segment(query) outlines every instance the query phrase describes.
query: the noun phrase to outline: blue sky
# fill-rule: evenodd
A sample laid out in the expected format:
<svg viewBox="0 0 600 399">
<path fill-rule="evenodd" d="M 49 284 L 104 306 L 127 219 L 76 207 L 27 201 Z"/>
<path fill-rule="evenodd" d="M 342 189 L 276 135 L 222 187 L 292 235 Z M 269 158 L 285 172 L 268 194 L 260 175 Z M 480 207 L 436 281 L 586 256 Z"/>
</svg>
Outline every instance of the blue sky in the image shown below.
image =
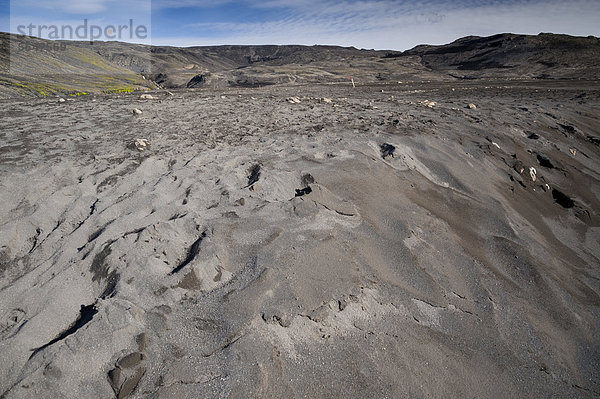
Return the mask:
<svg viewBox="0 0 600 399">
<path fill-rule="evenodd" d="M 33 27 L 33 36 L 49 37 L 49 28 L 38 30 L 43 26 L 81 26 L 84 20 L 102 30 L 100 40 L 109 38 L 104 34 L 116 32 L 111 27 L 126 26 L 133 19 L 133 27 L 144 26 L 149 30 L 147 35 L 120 35 L 122 41 L 181 46 L 228 44 L 332 44 L 367 48 L 404 50 L 421 43 L 442 44 L 467 35 L 490 35 L 503 32 L 535 34 L 545 32 L 600 36 L 600 0 L 455 0 L 406 1 L 402 0 L 348 0 L 342 1 L 326 0 L 282 1 L 220 0 L 57 0 L 0 0 L 0 31 L 23 32 L 23 27 Z"/>
</svg>

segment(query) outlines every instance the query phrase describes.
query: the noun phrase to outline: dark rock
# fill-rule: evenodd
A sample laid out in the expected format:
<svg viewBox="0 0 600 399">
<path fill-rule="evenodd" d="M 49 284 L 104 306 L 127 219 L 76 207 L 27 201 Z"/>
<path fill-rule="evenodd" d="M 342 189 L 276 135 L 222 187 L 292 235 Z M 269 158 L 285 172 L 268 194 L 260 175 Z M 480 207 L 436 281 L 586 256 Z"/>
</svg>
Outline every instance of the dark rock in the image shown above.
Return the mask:
<svg viewBox="0 0 600 399">
<path fill-rule="evenodd" d="M 207 79 L 205 75 L 196 75 L 187 83 L 186 87 L 189 88 L 198 88 L 203 86 L 207 83 Z"/>
<path fill-rule="evenodd" d="M 395 146 L 392 145 L 387 143 L 384 143 L 380 145 L 380 149 L 382 158 L 384 159 L 389 156 L 394 156 Z"/>
</svg>

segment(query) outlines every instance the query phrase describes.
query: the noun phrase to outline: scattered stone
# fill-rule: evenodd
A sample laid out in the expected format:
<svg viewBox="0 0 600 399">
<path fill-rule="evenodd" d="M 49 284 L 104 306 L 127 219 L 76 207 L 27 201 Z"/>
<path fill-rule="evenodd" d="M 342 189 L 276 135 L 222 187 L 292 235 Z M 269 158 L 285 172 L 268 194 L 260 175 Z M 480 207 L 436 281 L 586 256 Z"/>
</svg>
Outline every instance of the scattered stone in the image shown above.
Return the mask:
<svg viewBox="0 0 600 399">
<path fill-rule="evenodd" d="M 67 101 L 63 98 L 59 98 L 58 101 L 59 103 L 63 103 Z"/>
<path fill-rule="evenodd" d="M 478 108 L 477 107 L 475 104 L 471 103 L 469 105 L 468 103 L 468 108 L 473 110 Z"/>
<path fill-rule="evenodd" d="M 170 96 L 174 96 L 174 94 L 172 92 L 168 91 L 166 91 L 166 94 Z"/>
<path fill-rule="evenodd" d="M 205 85 L 208 81 L 207 76 L 204 74 L 200 74 L 195 76 L 186 84 L 187 89 L 188 88 L 199 88 Z"/>
<path fill-rule="evenodd" d="M 332 103 L 332 99 L 328 98 L 323 98 L 322 97 L 321 102 L 326 103 Z"/>
<path fill-rule="evenodd" d="M 250 188 L 248 189 L 253 190 L 253 185 L 259 180 L 261 173 L 261 165 L 259 164 L 254 164 L 248 171 L 248 185 L 244 188 Z"/>
<path fill-rule="evenodd" d="M 142 94 L 140 97 L 140 99 L 155 99 L 157 98 L 150 94 Z"/>
<path fill-rule="evenodd" d="M 535 168 L 531 166 L 529 170 L 530 176 L 533 182 L 535 182 L 537 178 L 536 176 L 537 172 Z"/>
<path fill-rule="evenodd" d="M 495 142 L 492 142 L 492 146 L 493 145 L 499 149 L 501 149 L 499 145 Z"/>
<path fill-rule="evenodd" d="M 132 112 L 134 115 L 138 115 L 142 114 L 142 111 L 136 108 L 132 110 Z"/>
<path fill-rule="evenodd" d="M 237 206 L 244 206 L 246 202 L 244 197 L 239 199 L 233 203 Z"/>
<path fill-rule="evenodd" d="M 528 139 L 537 140 L 541 137 L 540 136 L 534 133 L 531 133 L 528 137 Z"/>
<path fill-rule="evenodd" d="M 309 186 L 302 189 L 296 189 L 295 197 L 300 197 L 311 193 L 312 192 L 312 188 Z"/>
<path fill-rule="evenodd" d="M 521 161 L 517 160 L 514 165 L 513 168 L 517 173 L 521 174 L 524 172 L 525 168 L 525 167 Z"/>
<path fill-rule="evenodd" d="M 387 143 L 384 143 L 380 145 L 380 149 L 382 158 L 384 159 L 389 156 L 394 157 L 395 146 L 392 145 Z"/>
<path fill-rule="evenodd" d="M 296 97 L 290 97 L 286 99 L 287 102 L 292 104 L 296 104 L 301 102 L 300 98 Z"/>
<path fill-rule="evenodd" d="M 145 139 L 137 139 L 132 143 L 131 147 L 132 147 L 141 152 L 145 151 L 150 145 L 149 140 Z"/>
<path fill-rule="evenodd" d="M 575 149 L 570 149 L 571 154 L 574 156 L 576 156 L 577 150 Z"/>
<path fill-rule="evenodd" d="M 430 108 L 434 108 L 432 107 L 436 106 L 436 102 L 431 101 L 427 100 L 424 100 L 420 103 Z"/>
</svg>

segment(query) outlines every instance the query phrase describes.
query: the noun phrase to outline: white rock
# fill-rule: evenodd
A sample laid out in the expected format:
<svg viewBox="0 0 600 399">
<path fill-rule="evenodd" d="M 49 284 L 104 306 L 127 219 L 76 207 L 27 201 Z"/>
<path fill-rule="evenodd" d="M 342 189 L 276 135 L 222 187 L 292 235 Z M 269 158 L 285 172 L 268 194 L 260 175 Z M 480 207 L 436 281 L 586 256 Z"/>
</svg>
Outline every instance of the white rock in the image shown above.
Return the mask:
<svg viewBox="0 0 600 399">
<path fill-rule="evenodd" d="M 65 102 L 67 101 L 63 98 L 59 98 L 58 102 L 59 101 L 61 103 Z"/>
<path fill-rule="evenodd" d="M 536 176 L 537 172 L 535 168 L 531 166 L 529 170 L 530 176 L 533 182 L 535 182 L 537 178 Z"/>
<path fill-rule="evenodd" d="M 321 102 L 326 103 L 332 103 L 332 99 L 328 98 L 323 98 L 322 97 Z"/>
<path fill-rule="evenodd" d="M 468 103 L 468 108 L 471 109 L 477 109 L 477 106 L 475 104 L 471 103 L 469 105 Z"/>
<path fill-rule="evenodd" d="M 294 104 L 300 103 L 301 102 L 300 98 L 296 97 L 290 97 L 285 100 L 288 102 Z"/>
<path fill-rule="evenodd" d="M 156 97 L 155 97 L 150 94 L 142 94 L 140 97 L 140 99 L 156 99 Z"/>
<path fill-rule="evenodd" d="M 142 114 L 142 111 L 136 108 L 132 110 L 132 113 L 136 115 Z"/>
<path fill-rule="evenodd" d="M 133 145 L 138 151 L 142 152 L 146 150 L 149 146 L 150 145 L 149 140 L 145 139 L 136 139 L 133 144 Z"/>
</svg>

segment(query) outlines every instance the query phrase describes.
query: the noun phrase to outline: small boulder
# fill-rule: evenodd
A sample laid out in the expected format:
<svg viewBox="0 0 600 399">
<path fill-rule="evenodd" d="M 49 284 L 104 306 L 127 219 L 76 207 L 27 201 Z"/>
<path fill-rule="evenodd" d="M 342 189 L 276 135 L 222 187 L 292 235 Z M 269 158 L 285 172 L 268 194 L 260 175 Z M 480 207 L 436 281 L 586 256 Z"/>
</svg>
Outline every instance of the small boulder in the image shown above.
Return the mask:
<svg viewBox="0 0 600 399">
<path fill-rule="evenodd" d="M 156 99 L 156 97 L 155 97 L 150 94 L 142 94 L 140 97 L 140 99 Z"/>
<path fill-rule="evenodd" d="M 323 98 L 322 97 L 321 102 L 326 103 L 332 103 L 332 99 L 328 98 Z"/>
<path fill-rule="evenodd" d="M 468 108 L 473 110 L 478 108 L 477 107 L 475 104 L 471 103 L 469 105 L 468 103 Z"/>
<path fill-rule="evenodd" d="M 149 148 L 150 144 L 149 140 L 145 139 L 136 139 L 129 147 L 133 149 L 135 149 L 140 152 L 142 152 Z"/>
<path fill-rule="evenodd" d="M 187 89 L 188 88 L 198 88 L 202 87 L 208 82 L 207 75 L 205 74 L 200 74 L 195 76 L 186 84 Z"/>
<path fill-rule="evenodd" d="M 134 115 L 138 115 L 142 114 L 142 111 L 136 108 L 132 110 L 132 112 Z"/>
<path fill-rule="evenodd" d="M 380 150 L 382 158 L 384 159 L 389 156 L 394 157 L 394 152 L 397 148 L 391 144 L 387 143 L 384 143 L 380 145 Z"/>
<path fill-rule="evenodd" d="M 63 98 L 59 98 L 58 101 L 59 103 L 63 103 L 67 101 Z"/>
<path fill-rule="evenodd" d="M 517 160 L 514 165 L 513 167 L 516 172 L 520 174 L 524 173 L 525 167 L 521 161 Z"/>
<path fill-rule="evenodd" d="M 292 104 L 296 104 L 301 102 L 300 98 L 296 97 L 290 97 L 286 99 L 287 102 Z"/>
<path fill-rule="evenodd" d="M 531 178 L 533 182 L 535 182 L 537 178 L 537 176 L 536 178 L 537 173 L 536 169 L 534 167 L 530 167 L 529 171 L 530 175 Z"/>
</svg>

